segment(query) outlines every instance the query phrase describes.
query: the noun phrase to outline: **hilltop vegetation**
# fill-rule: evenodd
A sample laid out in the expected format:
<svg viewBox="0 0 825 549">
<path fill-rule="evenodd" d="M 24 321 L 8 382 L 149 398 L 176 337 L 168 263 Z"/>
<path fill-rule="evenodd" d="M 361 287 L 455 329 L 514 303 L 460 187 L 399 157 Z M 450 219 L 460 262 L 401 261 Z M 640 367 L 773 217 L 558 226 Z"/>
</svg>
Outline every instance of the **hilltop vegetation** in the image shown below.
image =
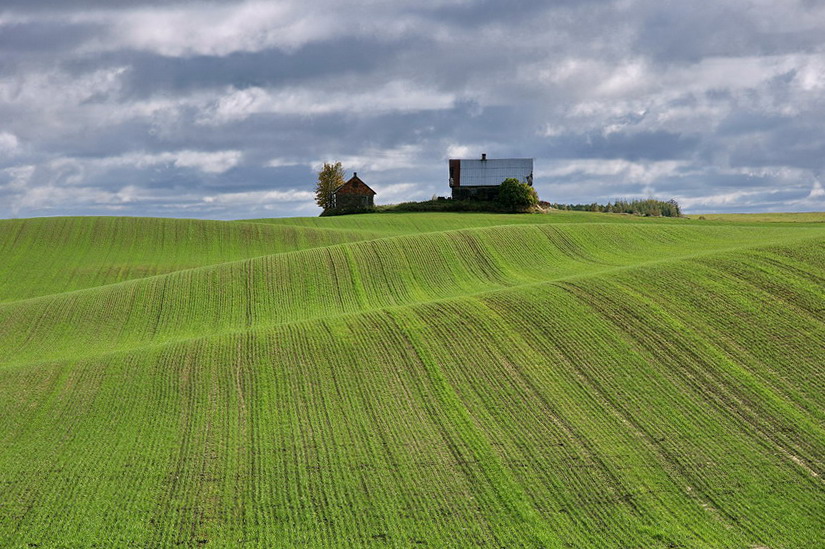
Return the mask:
<svg viewBox="0 0 825 549">
<path fill-rule="evenodd" d="M 675 200 L 664 201 L 652 199 L 634 199 L 632 200 L 616 200 L 615 202 L 604 205 L 595 203 L 587 204 L 567 204 L 553 203 L 549 204 L 551 208 L 567 211 L 582 211 L 612 213 L 620 213 L 643 216 L 670 217 L 682 217 L 681 208 Z"/>
<path fill-rule="evenodd" d="M 0 250 L 10 258 L 0 273 L 0 546 L 435 547 L 815 547 L 825 518 L 825 417 L 821 366 L 825 361 L 825 229 L 819 224 L 758 224 L 560 212 L 546 215 L 456 214 L 389 214 L 232 222 L 96 218 L 0 221 Z"/>
</svg>

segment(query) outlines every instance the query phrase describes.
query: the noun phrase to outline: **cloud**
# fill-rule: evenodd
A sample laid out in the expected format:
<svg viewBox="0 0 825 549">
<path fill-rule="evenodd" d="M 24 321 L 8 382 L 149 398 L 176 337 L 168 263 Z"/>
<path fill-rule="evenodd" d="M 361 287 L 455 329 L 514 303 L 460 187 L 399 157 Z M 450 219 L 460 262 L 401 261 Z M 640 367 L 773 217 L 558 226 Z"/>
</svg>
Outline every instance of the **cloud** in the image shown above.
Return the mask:
<svg viewBox="0 0 825 549">
<path fill-rule="evenodd" d="M 224 55 L 236 51 L 257 51 L 270 47 L 292 49 L 335 32 L 330 19 L 309 10 L 302 10 L 285 2 L 246 2 L 241 4 L 211 5 L 206 9 L 197 6 L 177 5 L 160 8 L 143 8 L 132 10 L 124 18 L 121 14 L 101 13 L 95 17 L 111 22 L 111 47 L 124 47 L 149 51 L 169 56 L 194 55 Z"/>
<path fill-rule="evenodd" d="M 14 134 L 7 132 L 0 132 L 0 159 L 12 156 L 17 153 L 19 146 L 19 141 Z"/>
<path fill-rule="evenodd" d="M 810 199 L 815 199 L 820 200 L 825 199 L 825 189 L 820 181 L 815 181 L 807 198 Z"/>
<path fill-rule="evenodd" d="M 221 174 L 238 165 L 242 157 L 242 152 L 233 150 L 208 152 L 204 151 L 182 150 L 171 152 L 166 152 L 158 154 L 140 153 L 131 153 L 119 156 L 97 159 L 60 159 L 52 162 L 51 166 L 74 165 L 101 168 L 108 168 L 129 166 L 142 169 L 160 165 L 166 165 L 179 168 L 192 168 L 208 174 Z"/>
<path fill-rule="evenodd" d="M 105 30 L 101 36 L 96 36 L 78 48 L 79 53 L 126 50 L 146 51 L 170 57 L 223 56 L 238 52 L 255 52 L 273 48 L 294 51 L 309 44 L 351 34 L 353 29 L 362 34 L 394 39 L 418 28 L 423 21 L 416 12 L 427 8 L 427 3 L 400 2 L 391 7 L 377 2 L 319 2 L 309 3 L 285 0 L 277 3 L 254 0 L 237 2 L 136 3 L 113 6 L 108 2 L 86 9 L 41 10 L 37 15 L 24 9 L 13 12 L 3 21 L 7 25 L 31 24 L 39 14 L 41 22 L 69 21 L 74 25 L 94 26 Z M 430 1 L 430 6 L 443 3 Z"/>
<path fill-rule="evenodd" d="M 173 162 L 175 166 L 184 167 L 195 168 L 207 173 L 222 173 L 230 169 L 238 164 L 242 155 L 242 151 L 225 151 L 211 152 L 189 151 L 179 151 L 176 153 L 167 153 L 156 157 Z"/>
<path fill-rule="evenodd" d="M 25 189 L 36 169 L 34 165 L 27 165 L 12 167 L 0 170 L 0 175 L 2 175 L 0 189 L 7 191 L 21 191 Z"/>
<path fill-rule="evenodd" d="M 247 206 L 273 202 L 288 202 L 309 201 L 314 200 L 314 193 L 309 191 L 303 191 L 292 189 L 287 191 L 263 191 L 232 193 L 225 193 L 203 197 L 203 201 L 210 204 L 224 204 L 243 205 Z"/>
<path fill-rule="evenodd" d="M 54 182 L 43 185 L 28 185 L 33 172 L 17 174 L 17 180 L 4 187 L 0 187 L 0 192 L 7 190 L 14 191 L 10 203 L 11 213 L 16 216 L 20 213 L 29 210 L 35 210 L 41 212 L 59 212 L 69 210 L 78 206 L 86 206 L 91 205 L 104 211 L 122 210 L 126 205 L 146 199 L 140 189 L 133 186 L 127 186 L 117 189 L 111 189 L 88 186 L 64 186 Z"/>
<path fill-rule="evenodd" d="M 710 208 L 719 206 L 742 205 L 747 206 L 760 203 L 756 198 L 762 198 L 767 194 L 771 194 L 776 191 L 770 191 L 756 190 L 754 191 L 736 191 L 697 197 L 686 197 L 680 198 L 680 203 L 686 208 L 695 208 L 699 206 L 706 208 Z"/>
<path fill-rule="evenodd" d="M 605 177 L 620 178 L 629 182 L 644 184 L 649 184 L 666 177 L 686 174 L 690 167 L 690 163 L 685 161 L 669 161 L 635 162 L 622 159 L 588 159 L 590 160 L 558 161 L 547 163 L 535 171 L 535 177 L 545 179 L 586 177 L 593 178 Z"/>
<path fill-rule="evenodd" d="M 445 158 L 534 156 L 539 194 L 553 201 L 588 202 L 647 195 L 683 200 L 686 210 L 820 208 L 825 116 L 825 6 L 821 2 L 749 0 L 723 0 L 703 7 L 646 0 L 516 1 L 506 9 L 493 0 L 287 1 L 180 2 L 80 0 L 76 2 L 7 0 L 0 9 L 0 216 L 119 212 L 131 215 L 191 215 L 223 218 L 317 213 L 308 194 L 320 162 L 340 161 L 376 189 L 382 203 L 448 194 Z"/>
<path fill-rule="evenodd" d="M 409 201 L 430 199 L 431 197 L 417 183 L 409 183 L 379 184 L 372 184 L 372 188 L 376 191 L 376 199 L 379 204 L 390 204 Z"/>
<path fill-rule="evenodd" d="M 274 92 L 258 87 L 243 89 L 231 89 L 206 108 L 198 119 L 199 124 L 219 125 L 248 118 L 253 115 L 268 114 L 311 116 L 342 112 L 367 116 L 394 111 L 416 111 L 448 108 L 455 99 L 452 95 L 422 88 L 411 82 L 392 81 L 376 89 L 320 90 L 309 88 L 286 88 Z"/>
</svg>

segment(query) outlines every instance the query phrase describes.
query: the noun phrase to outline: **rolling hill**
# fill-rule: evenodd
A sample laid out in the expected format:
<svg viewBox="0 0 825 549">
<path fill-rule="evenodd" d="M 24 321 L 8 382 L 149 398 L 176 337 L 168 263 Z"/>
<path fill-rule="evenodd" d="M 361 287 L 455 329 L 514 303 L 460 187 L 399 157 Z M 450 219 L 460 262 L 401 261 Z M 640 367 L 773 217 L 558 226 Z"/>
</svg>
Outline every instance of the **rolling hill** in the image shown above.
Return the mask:
<svg viewBox="0 0 825 549">
<path fill-rule="evenodd" d="M 658 219 L 570 212 L 547 215 L 446 214 L 389 214 L 228 222 L 131 218 L 56 218 L 0 221 L 0 547 L 592 547 L 791 548 L 825 546 L 825 223 L 815 215 L 797 223 L 740 219 Z"/>
</svg>

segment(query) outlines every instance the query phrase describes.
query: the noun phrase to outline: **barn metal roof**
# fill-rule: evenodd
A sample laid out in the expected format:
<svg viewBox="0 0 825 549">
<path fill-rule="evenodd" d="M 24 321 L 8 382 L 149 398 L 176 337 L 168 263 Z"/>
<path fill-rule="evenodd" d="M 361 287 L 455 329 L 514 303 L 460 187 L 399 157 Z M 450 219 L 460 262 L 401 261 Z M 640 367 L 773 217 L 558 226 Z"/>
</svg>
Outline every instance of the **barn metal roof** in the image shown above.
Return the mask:
<svg viewBox="0 0 825 549">
<path fill-rule="evenodd" d="M 506 159 L 460 159 L 460 186 L 491 186 L 498 185 L 507 178 L 516 178 L 523 182 L 532 184 L 533 164 L 533 158 L 508 158 Z"/>
</svg>

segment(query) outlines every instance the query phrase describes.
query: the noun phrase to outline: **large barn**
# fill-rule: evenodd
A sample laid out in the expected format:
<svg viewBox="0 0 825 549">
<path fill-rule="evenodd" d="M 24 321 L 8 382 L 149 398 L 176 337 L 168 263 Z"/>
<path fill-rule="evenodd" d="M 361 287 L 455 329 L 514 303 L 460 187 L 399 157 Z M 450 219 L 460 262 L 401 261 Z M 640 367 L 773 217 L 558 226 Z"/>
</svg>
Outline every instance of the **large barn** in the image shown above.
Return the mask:
<svg viewBox="0 0 825 549">
<path fill-rule="evenodd" d="M 331 209 L 342 210 L 359 210 L 373 207 L 376 192 L 368 186 L 357 176 L 357 172 L 354 172 L 353 177 L 343 184 L 339 186 L 332 191 Z"/>
<path fill-rule="evenodd" d="M 505 179 L 514 178 L 532 186 L 533 178 L 533 158 L 488 159 L 486 154 L 482 154 L 481 159 L 449 159 L 449 179 L 453 199 L 460 200 L 472 199 L 477 200 L 494 200 L 498 193 L 498 187 Z"/>
</svg>

